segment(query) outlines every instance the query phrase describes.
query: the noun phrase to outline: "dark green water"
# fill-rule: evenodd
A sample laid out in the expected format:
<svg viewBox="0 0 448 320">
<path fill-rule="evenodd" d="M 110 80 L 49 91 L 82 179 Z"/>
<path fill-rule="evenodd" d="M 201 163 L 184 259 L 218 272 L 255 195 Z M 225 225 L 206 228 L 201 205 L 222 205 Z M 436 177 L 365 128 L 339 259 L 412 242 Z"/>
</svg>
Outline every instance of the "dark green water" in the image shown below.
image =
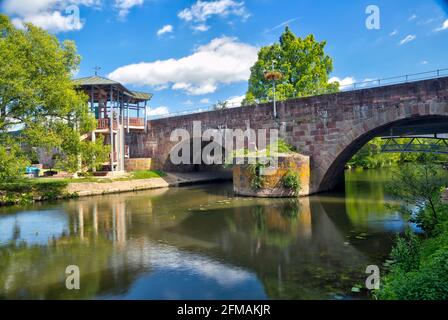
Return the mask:
<svg viewBox="0 0 448 320">
<path fill-rule="evenodd" d="M 240 198 L 233 196 L 231 184 L 214 184 L 176 189 L 151 191 L 80 199 L 49 204 L 40 204 L 25 208 L 13 207 L 0 209 L 0 298 L 7 299 L 290 299 L 368 299 L 367 290 L 352 294 L 352 286 L 365 284 L 365 267 L 374 264 L 381 268 L 390 251 L 395 234 L 403 230 L 406 224 L 403 218 L 384 204 L 392 202 L 384 190 L 385 182 L 390 173 L 387 169 L 347 173 L 346 193 L 315 196 L 298 200 Z M 65 286 L 65 270 L 68 265 L 77 265 L 80 270 L 80 290 L 67 290 Z"/>
</svg>

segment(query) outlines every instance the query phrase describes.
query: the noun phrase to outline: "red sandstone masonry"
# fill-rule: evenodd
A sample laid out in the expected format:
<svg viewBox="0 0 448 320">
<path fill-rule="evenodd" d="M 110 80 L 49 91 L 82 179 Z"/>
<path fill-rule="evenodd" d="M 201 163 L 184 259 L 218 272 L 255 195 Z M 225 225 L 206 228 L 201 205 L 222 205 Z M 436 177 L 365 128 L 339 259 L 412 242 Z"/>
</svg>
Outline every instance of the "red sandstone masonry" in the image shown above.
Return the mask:
<svg viewBox="0 0 448 320">
<path fill-rule="evenodd" d="M 147 134 L 131 133 L 127 138 L 127 144 L 131 146 L 131 157 L 150 157 L 158 160 L 161 165 L 171 170 L 180 168 L 172 167 L 168 158 L 169 152 L 175 143 L 170 141 L 170 133 L 177 128 L 185 128 L 191 132 L 193 121 L 201 121 L 204 128 L 215 128 L 222 127 L 245 130 L 248 120 L 252 129 L 270 128 L 284 129 L 286 142 L 298 147 L 299 151 L 311 157 L 312 173 L 311 180 L 312 192 L 328 190 L 336 184 L 347 160 L 363 145 L 376 135 L 395 122 L 431 116 L 448 117 L 448 77 L 442 78 L 348 92 L 289 100 L 278 103 L 278 120 L 273 119 L 271 103 L 188 115 L 149 121 Z M 327 121 L 322 115 L 326 112 L 328 116 Z"/>
</svg>

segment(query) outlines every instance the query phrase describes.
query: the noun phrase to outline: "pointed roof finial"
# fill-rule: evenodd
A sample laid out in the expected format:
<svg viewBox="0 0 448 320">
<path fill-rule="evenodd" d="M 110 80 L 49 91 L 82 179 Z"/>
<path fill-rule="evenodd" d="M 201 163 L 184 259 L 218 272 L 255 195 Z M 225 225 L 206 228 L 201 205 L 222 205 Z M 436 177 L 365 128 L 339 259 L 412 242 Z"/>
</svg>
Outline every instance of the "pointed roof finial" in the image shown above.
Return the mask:
<svg viewBox="0 0 448 320">
<path fill-rule="evenodd" d="M 102 69 L 100 68 L 102 67 L 96 66 L 93 68 L 95 72 L 95 76 L 99 75 L 98 74 L 98 71 Z"/>
</svg>

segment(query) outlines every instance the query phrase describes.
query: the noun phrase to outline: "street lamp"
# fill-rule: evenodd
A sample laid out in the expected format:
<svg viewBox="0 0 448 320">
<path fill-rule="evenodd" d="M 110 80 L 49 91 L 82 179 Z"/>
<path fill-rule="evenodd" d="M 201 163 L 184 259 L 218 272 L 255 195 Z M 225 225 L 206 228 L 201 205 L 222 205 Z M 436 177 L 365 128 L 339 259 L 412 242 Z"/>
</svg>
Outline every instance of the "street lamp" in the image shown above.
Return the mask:
<svg viewBox="0 0 448 320">
<path fill-rule="evenodd" d="M 272 81 L 273 85 L 273 93 L 274 97 L 273 98 L 274 118 L 277 118 L 276 101 L 276 81 L 280 80 L 283 78 L 283 74 L 281 72 L 277 71 L 275 71 L 275 65 L 276 61 L 274 59 L 272 62 L 272 70 L 267 72 L 266 72 L 264 76 L 266 80 L 271 81 Z"/>
</svg>

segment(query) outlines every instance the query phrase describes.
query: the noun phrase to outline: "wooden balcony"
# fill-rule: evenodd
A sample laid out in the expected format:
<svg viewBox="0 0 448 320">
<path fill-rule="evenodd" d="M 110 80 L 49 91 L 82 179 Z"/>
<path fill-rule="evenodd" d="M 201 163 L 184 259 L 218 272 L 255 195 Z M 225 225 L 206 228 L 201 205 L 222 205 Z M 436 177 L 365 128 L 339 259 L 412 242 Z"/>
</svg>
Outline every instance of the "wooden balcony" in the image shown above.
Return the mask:
<svg viewBox="0 0 448 320">
<path fill-rule="evenodd" d="M 129 120 L 129 129 L 133 129 L 142 130 L 145 128 L 144 119 L 142 118 L 130 117 Z M 97 120 L 97 130 L 101 131 L 108 130 L 109 130 L 110 126 L 110 119 L 108 118 L 102 118 Z M 124 128 L 128 128 L 128 119 L 124 117 L 123 122 Z M 113 129 L 116 130 L 117 129 L 118 121 L 114 119 L 113 125 Z"/>
<path fill-rule="evenodd" d="M 129 120 L 129 128 L 144 129 L 145 124 L 144 123 L 144 119 L 142 118 L 130 117 Z M 125 118 L 123 120 L 124 127 L 127 128 L 128 124 L 128 120 L 129 119 Z"/>
</svg>

